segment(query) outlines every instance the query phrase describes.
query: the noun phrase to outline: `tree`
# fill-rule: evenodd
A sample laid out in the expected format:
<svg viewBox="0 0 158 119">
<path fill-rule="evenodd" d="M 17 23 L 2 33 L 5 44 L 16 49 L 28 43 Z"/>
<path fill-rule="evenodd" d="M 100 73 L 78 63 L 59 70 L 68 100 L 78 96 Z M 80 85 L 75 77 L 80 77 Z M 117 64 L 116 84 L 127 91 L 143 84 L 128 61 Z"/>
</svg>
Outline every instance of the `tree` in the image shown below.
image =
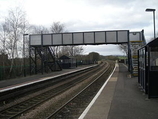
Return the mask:
<svg viewBox="0 0 158 119">
<path fill-rule="evenodd" d="M 74 56 L 81 55 L 83 52 L 83 46 L 69 46 L 69 52 L 70 56 Z"/>
<path fill-rule="evenodd" d="M 96 52 L 92 52 L 88 54 L 90 60 L 92 60 L 94 62 L 98 61 L 100 58 L 100 54 Z"/>
<path fill-rule="evenodd" d="M 22 49 L 23 43 L 21 39 L 22 39 L 22 34 L 26 32 L 27 24 L 26 19 L 26 15 L 24 11 L 23 11 L 19 8 L 14 8 L 16 9 L 12 9 L 8 11 L 8 15 L 5 19 L 5 21 L 3 25 L 4 29 L 3 32 L 5 29 L 5 34 L 7 34 L 6 40 L 5 42 L 5 46 L 7 53 L 8 54 L 10 59 L 11 59 L 11 65 L 10 72 L 12 72 L 13 65 L 15 64 L 14 60 L 15 58 L 19 58 L 22 53 Z"/>
<path fill-rule="evenodd" d="M 127 57 L 128 53 L 128 45 L 126 44 L 123 44 L 119 45 L 120 50 L 126 54 Z"/>
<path fill-rule="evenodd" d="M 64 24 L 63 24 L 59 22 L 53 22 L 53 23 L 50 28 L 50 31 L 53 33 L 63 33 L 65 31 L 65 27 Z"/>
<path fill-rule="evenodd" d="M 82 54 L 84 50 L 83 51 L 83 46 L 63 46 L 60 51 L 59 53 L 60 57 L 62 55 L 73 56 L 77 56 Z"/>
<path fill-rule="evenodd" d="M 81 46 L 57 46 L 53 48 L 55 52 L 55 55 L 58 57 L 62 55 L 73 56 L 75 56 L 82 53 L 83 51 L 83 47 Z M 65 32 L 65 25 L 59 22 L 55 22 L 51 25 L 50 29 L 52 33 L 61 33 Z"/>
<path fill-rule="evenodd" d="M 50 28 L 50 31 L 53 33 L 61 33 L 65 32 L 65 28 L 64 24 L 63 24 L 59 22 L 53 22 L 53 23 Z M 62 47 L 64 49 L 67 49 L 63 47 L 65 46 L 61 47 L 63 46 L 54 46 L 53 49 L 54 52 L 56 57 L 58 58 L 59 56 L 59 54 L 61 54 Z"/>
<path fill-rule="evenodd" d="M 1 54 L 5 54 L 6 52 L 6 42 L 7 36 L 6 27 L 5 23 L 2 23 L 0 27 L 1 28 L 0 37 L 0 43 L 1 41 L 0 45 L 1 43 L 0 50 Z"/>
<path fill-rule="evenodd" d="M 40 25 L 31 25 L 30 28 L 30 33 L 35 34 L 48 33 L 49 33 L 49 29 L 44 26 Z"/>
<path fill-rule="evenodd" d="M 8 35 L 6 31 L 6 28 L 5 23 L 2 23 L 1 26 L 0 39 L 1 44 L 0 42 L 1 45 L 0 50 L 2 52 L 0 52 L 2 56 L 2 59 L 1 64 L 3 68 L 4 69 L 4 68 L 7 64 L 7 62 L 5 58 L 7 56 L 6 47 L 6 43 L 7 35 Z M 3 70 L 2 71 L 4 77 L 5 71 L 6 70 Z M 2 76 L 1 78 L 3 78 Z"/>
</svg>

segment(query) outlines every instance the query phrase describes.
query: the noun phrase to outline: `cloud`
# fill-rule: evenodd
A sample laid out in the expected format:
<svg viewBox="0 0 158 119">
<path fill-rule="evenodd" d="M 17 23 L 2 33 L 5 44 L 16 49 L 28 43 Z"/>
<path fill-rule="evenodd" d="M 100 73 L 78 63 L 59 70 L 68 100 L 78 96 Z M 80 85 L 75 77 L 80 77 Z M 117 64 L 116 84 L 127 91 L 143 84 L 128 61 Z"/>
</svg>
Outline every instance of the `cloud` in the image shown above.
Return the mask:
<svg viewBox="0 0 158 119">
<path fill-rule="evenodd" d="M 30 9 L 30 13 L 28 13 L 36 16 L 31 16 L 31 21 L 36 24 L 46 24 L 48 25 L 54 21 L 60 21 L 65 24 L 66 28 L 66 30 L 70 32 L 73 31 L 84 31 L 105 30 L 123 30 L 140 31 L 143 29 L 145 30 L 145 34 L 147 41 L 153 36 L 153 31 L 152 14 L 150 13 L 146 13 L 145 10 L 147 8 L 158 8 L 157 6 L 158 2 L 157 0 L 144 0 L 146 1 L 138 0 L 85 0 L 62 0 L 58 1 L 54 0 L 40 1 L 38 1 L 38 6 L 37 4 L 36 9 L 34 9 L 34 5 L 36 5 L 37 1 L 35 0 L 34 1 L 28 0 L 29 5 L 28 6 Z M 113 46 L 109 45 L 105 45 L 105 47 L 101 46 L 88 47 L 86 51 L 87 53 L 91 51 L 94 49 L 103 54 L 107 54 L 116 52 L 117 53 L 119 49 Z M 111 50 L 107 48 L 113 48 L 114 50 Z"/>
<path fill-rule="evenodd" d="M 152 22 L 148 22 L 146 21 L 151 21 L 151 14 L 149 14 L 145 13 L 145 9 L 152 6 L 157 8 L 156 3 L 158 2 L 155 0 L 147 0 L 142 2 L 142 0 L 110 0 L 58 0 L 60 1 L 54 0 L 44 0 L 46 1 L 40 0 L 41 1 L 33 0 L 26 0 L 25 3 L 25 8 L 27 11 L 31 24 L 33 24 L 50 25 L 52 22 L 57 21 L 64 23 L 67 28 L 68 31 L 81 31 L 88 30 L 117 29 L 127 29 L 131 30 L 136 29 L 141 29 L 148 25 L 149 27 Z"/>
<path fill-rule="evenodd" d="M 145 35 L 147 39 L 149 39 L 153 37 L 153 22 L 152 13 L 149 13 L 145 12 L 146 7 L 147 8 L 153 8 L 158 9 L 158 0 L 143 0 L 145 1 L 139 0 L 1 0 L 0 3 L 0 16 L 4 16 L 7 10 L 11 7 L 17 6 L 17 4 L 23 7 L 27 14 L 30 24 L 41 25 L 48 26 L 49 27 L 53 22 L 58 21 L 65 24 L 66 30 L 70 32 L 72 31 L 76 31 L 83 32 L 81 31 L 108 30 L 122 30 L 141 31 L 143 28 L 145 31 Z M 103 46 L 99 46 L 98 48 L 97 46 L 98 51 L 102 53 L 106 51 L 101 47 Z M 156 16 L 156 24 L 158 23 L 158 16 Z M 106 46 L 110 47 L 114 46 L 108 45 Z M 158 30 L 157 25 L 156 25 L 156 30 L 157 28 Z"/>
<path fill-rule="evenodd" d="M 95 45 L 97 46 L 92 45 L 84 46 L 84 54 L 89 54 L 91 52 L 97 52 L 102 55 L 112 55 L 110 54 L 115 55 L 124 55 L 124 53 L 120 50 L 118 45 L 115 45 L 110 44 L 106 45 Z"/>
</svg>

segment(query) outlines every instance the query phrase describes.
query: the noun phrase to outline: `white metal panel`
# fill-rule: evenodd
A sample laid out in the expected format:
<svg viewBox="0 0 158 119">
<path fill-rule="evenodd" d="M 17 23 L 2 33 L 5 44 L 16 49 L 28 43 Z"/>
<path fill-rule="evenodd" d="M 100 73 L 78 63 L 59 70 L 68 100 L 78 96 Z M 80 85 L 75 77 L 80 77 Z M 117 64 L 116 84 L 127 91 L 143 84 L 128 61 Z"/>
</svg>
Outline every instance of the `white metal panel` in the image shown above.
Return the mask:
<svg viewBox="0 0 158 119">
<path fill-rule="evenodd" d="M 44 34 L 43 37 L 43 45 L 51 45 L 52 44 L 51 41 L 51 34 Z"/>
<path fill-rule="evenodd" d="M 30 45 L 41 45 L 41 35 L 31 35 L 30 38 Z"/>
<path fill-rule="evenodd" d="M 54 46 L 58 45 L 63 46 L 61 45 L 66 45 L 81 44 L 79 45 L 94 44 L 95 46 L 95 42 L 97 44 L 101 44 L 106 43 L 104 44 L 115 43 L 121 43 L 128 42 L 128 40 L 129 36 L 131 41 L 141 40 L 141 33 L 139 32 L 134 33 L 130 33 L 130 37 L 129 35 L 129 31 L 127 30 L 121 30 L 123 31 L 117 30 L 119 31 L 115 30 L 117 31 L 103 31 L 85 32 L 76 32 L 68 33 L 50 34 L 42 34 L 43 38 L 41 38 L 41 34 L 37 35 L 30 35 L 30 45 L 40 45 L 42 44 L 41 40 L 43 39 L 43 45 L 47 45 Z"/>
<path fill-rule="evenodd" d="M 53 45 L 62 45 L 62 34 L 53 34 Z"/>
<path fill-rule="evenodd" d="M 128 31 L 118 31 L 118 42 L 128 42 Z"/>
<path fill-rule="evenodd" d="M 84 43 L 94 43 L 94 32 L 85 32 L 84 35 Z"/>
<path fill-rule="evenodd" d="M 141 41 L 140 36 L 141 35 L 140 32 L 130 32 L 129 37 L 130 41 Z"/>
<path fill-rule="evenodd" d="M 83 33 L 73 33 L 73 36 L 74 44 L 83 44 Z"/>
<path fill-rule="evenodd" d="M 63 35 L 63 44 L 73 44 L 72 41 L 72 33 L 70 34 L 71 33 L 67 34 L 66 33 L 64 34 Z"/>
<path fill-rule="evenodd" d="M 105 43 L 105 32 L 95 32 L 95 43 Z"/>
<path fill-rule="evenodd" d="M 116 32 L 114 31 L 109 31 L 107 32 L 106 33 L 106 39 L 107 43 L 116 43 L 117 42 L 116 39 Z"/>
</svg>

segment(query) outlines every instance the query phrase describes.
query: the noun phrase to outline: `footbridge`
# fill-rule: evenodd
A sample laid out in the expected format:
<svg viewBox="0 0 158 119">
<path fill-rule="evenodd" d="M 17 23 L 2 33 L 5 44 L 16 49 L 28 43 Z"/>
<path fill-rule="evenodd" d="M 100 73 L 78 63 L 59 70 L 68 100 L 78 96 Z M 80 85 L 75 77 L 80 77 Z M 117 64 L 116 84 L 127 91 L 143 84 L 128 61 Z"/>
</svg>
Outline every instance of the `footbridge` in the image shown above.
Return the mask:
<svg viewBox="0 0 158 119">
<path fill-rule="evenodd" d="M 40 34 L 30 34 L 29 37 L 29 46 L 30 68 L 30 74 L 35 73 L 39 71 L 42 73 L 48 70 L 48 69 L 52 71 L 55 70 L 61 70 L 61 68 L 57 60 L 53 50 L 50 46 L 64 46 L 87 45 L 91 45 L 110 44 L 127 44 L 128 48 L 128 69 L 133 75 L 137 75 L 138 66 L 137 61 L 137 49 L 141 47 L 142 45 L 146 44 L 144 36 L 144 31 L 131 32 L 128 30 L 114 30 L 110 31 L 100 31 L 80 32 L 72 32 L 60 33 Z M 37 66 L 38 62 L 40 62 L 42 66 Z"/>
</svg>

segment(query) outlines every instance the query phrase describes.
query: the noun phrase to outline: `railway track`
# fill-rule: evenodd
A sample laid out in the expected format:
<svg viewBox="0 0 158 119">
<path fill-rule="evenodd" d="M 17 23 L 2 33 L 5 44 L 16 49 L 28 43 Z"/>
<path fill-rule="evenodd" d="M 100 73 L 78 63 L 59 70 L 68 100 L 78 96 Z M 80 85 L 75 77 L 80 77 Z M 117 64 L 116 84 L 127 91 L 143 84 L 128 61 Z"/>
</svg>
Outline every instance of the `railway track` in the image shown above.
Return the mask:
<svg viewBox="0 0 158 119">
<path fill-rule="evenodd" d="M 94 65 L 96 66 L 91 66 L 93 67 L 86 68 L 82 70 L 72 72 L 61 75 L 58 75 L 56 78 L 56 76 L 51 79 L 49 78 L 45 80 L 38 81 L 38 83 L 32 83 L 28 85 L 27 84 L 18 88 L 15 88 L 15 89 L 2 92 L 0 92 L 0 106 L 3 106 L 4 102 L 6 104 L 12 102 L 12 101 L 20 98 L 21 97 L 25 96 L 25 93 L 28 97 L 29 93 L 31 94 L 33 92 L 37 92 L 39 90 L 46 88 L 51 87 L 51 86 L 61 82 L 65 79 L 68 79 L 81 74 L 89 71 L 93 68 L 97 67 L 99 65 Z"/>
<path fill-rule="evenodd" d="M 76 74 L 79 76 L 75 77 L 73 75 L 70 79 L 70 76 L 68 81 L 68 79 L 66 80 L 65 78 L 65 83 L 62 83 L 56 87 L 49 90 L 43 93 L 31 98 L 21 102 L 17 104 L 0 111 L 0 118 L 3 119 L 10 118 L 8 119 L 19 117 L 25 113 L 26 112 L 38 106 L 39 105 L 40 105 L 50 99 L 57 96 L 58 95 L 62 93 L 66 90 L 67 90 L 76 85 L 84 80 L 90 76 L 88 74 L 92 75 L 93 74 L 105 65 L 105 63 L 103 66 L 103 64 L 98 67 L 97 67 L 92 70 L 87 71 L 83 73 L 83 72 L 79 74 Z M 58 112 L 57 110 L 56 112 Z"/>
<path fill-rule="evenodd" d="M 79 118 L 79 117 L 86 107 L 90 102 L 95 95 L 101 87 L 105 81 L 105 78 L 108 77 L 112 70 L 113 70 L 114 67 L 115 66 L 110 63 L 106 66 L 104 73 L 103 71 L 99 76 L 95 78 L 96 79 L 92 81 L 94 82 L 92 82 L 77 94 L 69 100 L 57 110 L 51 114 L 47 117 L 45 118 L 48 119 L 74 119 Z"/>
</svg>

